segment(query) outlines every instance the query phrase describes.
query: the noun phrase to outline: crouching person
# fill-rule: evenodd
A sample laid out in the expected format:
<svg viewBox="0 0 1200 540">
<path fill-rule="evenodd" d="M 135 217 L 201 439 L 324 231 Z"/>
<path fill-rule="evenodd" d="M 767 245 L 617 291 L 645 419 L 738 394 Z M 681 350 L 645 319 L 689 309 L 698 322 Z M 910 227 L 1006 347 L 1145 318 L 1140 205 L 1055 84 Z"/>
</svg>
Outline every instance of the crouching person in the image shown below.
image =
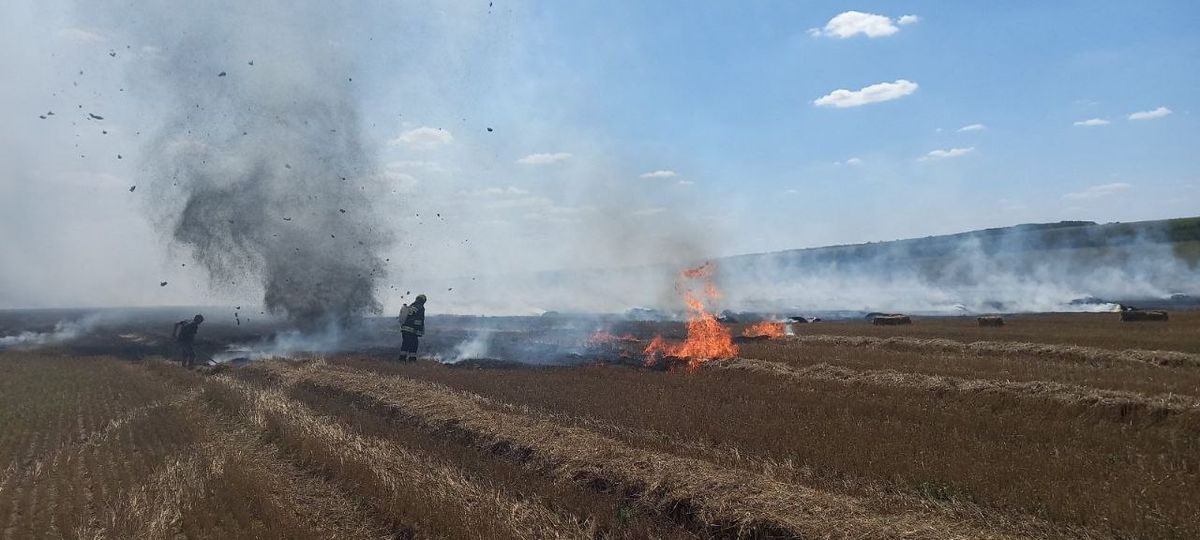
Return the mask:
<svg viewBox="0 0 1200 540">
<path fill-rule="evenodd" d="M 401 323 L 402 342 L 399 361 L 417 361 L 419 338 L 424 332 L 425 303 L 427 298 L 422 294 L 417 296 L 411 305 L 405 305 L 400 312 L 399 319 Z"/>
</svg>

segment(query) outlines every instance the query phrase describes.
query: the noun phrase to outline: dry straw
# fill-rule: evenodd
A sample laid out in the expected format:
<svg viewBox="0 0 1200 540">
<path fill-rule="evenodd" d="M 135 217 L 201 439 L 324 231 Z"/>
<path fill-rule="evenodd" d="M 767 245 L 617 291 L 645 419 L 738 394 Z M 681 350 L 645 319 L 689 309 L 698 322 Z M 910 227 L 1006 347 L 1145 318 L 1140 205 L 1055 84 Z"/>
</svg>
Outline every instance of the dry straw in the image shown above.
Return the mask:
<svg viewBox="0 0 1200 540">
<path fill-rule="evenodd" d="M 884 338 L 864 336 L 805 335 L 787 338 L 805 344 L 859 347 L 988 355 L 1022 356 L 1083 363 L 1104 364 L 1134 363 L 1173 367 L 1200 367 L 1200 355 L 1175 351 L 1145 350 L 1136 349 L 1114 350 L 1083 346 L 1001 341 L 987 341 L 963 342 L 939 338 L 926 339 L 898 336 Z"/>
<path fill-rule="evenodd" d="M 622 442 L 582 428 L 565 426 L 533 414 L 514 414 L 498 410 L 486 398 L 433 383 L 352 371 L 336 367 L 300 373 L 280 363 L 269 367 L 283 381 L 311 385 L 346 396 L 361 406 L 374 408 L 437 433 L 526 464 L 561 480 L 589 484 L 602 489 L 622 489 L 641 504 L 717 536 L 744 537 L 775 536 L 785 537 L 932 538 L 999 538 L 1019 536 L 952 519 L 938 512 L 913 511 L 880 513 L 856 497 L 823 491 L 778 480 L 759 473 L 727 468 L 702 460 L 631 447 Z"/>
</svg>

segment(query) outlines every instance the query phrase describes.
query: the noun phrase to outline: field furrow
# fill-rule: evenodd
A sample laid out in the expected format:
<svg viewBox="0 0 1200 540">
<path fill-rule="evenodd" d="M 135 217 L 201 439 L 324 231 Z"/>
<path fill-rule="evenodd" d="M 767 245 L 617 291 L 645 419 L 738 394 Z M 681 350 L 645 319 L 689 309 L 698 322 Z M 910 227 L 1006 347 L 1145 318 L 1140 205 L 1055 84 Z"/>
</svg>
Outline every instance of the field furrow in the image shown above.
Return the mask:
<svg viewBox="0 0 1200 540">
<path fill-rule="evenodd" d="M 899 336 L 885 337 L 813 334 L 794 336 L 786 339 L 804 345 L 830 345 L 842 347 L 890 349 L 998 356 L 1014 356 L 1082 363 L 1099 366 L 1132 363 L 1171 367 L 1200 367 L 1200 354 L 1176 351 L 1132 349 L 1117 350 L 1066 344 L 1053 344 L 1012 341 L 982 341 L 964 342 L 941 338 L 920 338 Z"/>
<path fill-rule="evenodd" d="M 1012 517 L 1027 514 L 1060 524 L 1134 532 L 1134 536 L 1187 537 L 1199 529 L 1197 497 L 1181 496 L 1198 478 L 1200 440 L 1176 429 L 1146 429 L 1098 418 L 1042 400 L 984 396 L 964 400 L 901 386 L 857 385 L 815 380 L 798 380 L 745 370 L 702 369 L 694 373 L 666 373 L 610 366 L 526 370 L 449 368 L 432 364 L 407 365 L 351 358 L 332 362 L 346 371 L 415 378 L 482 395 L 519 406 L 667 435 L 672 440 L 700 442 L 738 459 L 720 462 L 726 466 L 749 462 L 785 464 L 784 477 L 834 492 L 864 492 L 873 505 L 881 500 L 872 493 L 899 494 L 900 498 L 971 513 L 972 507 L 984 507 L 982 514 Z M 661 451 L 708 459 L 714 455 L 624 438 L 614 430 L 613 437 Z M 1138 492 L 1117 494 L 1104 486 L 1140 485 Z M 1061 497 L 1062 492 L 1095 494 L 1089 497 Z M 1142 509 L 1154 505 L 1154 514 Z"/>
<path fill-rule="evenodd" d="M 978 395 L 984 395 L 1018 399 L 1030 399 L 1043 400 L 1088 411 L 1098 411 L 1110 420 L 1140 425 L 1161 425 L 1181 428 L 1200 433 L 1200 399 L 1172 394 L 1152 396 L 1049 382 L 1015 382 L 940 376 L 900 372 L 893 370 L 857 370 L 825 364 L 820 364 L 803 368 L 794 368 L 784 363 L 743 358 L 705 364 L 712 368 L 726 370 L 743 370 L 770 374 L 794 380 L 830 382 L 851 385 L 872 385 L 908 388 L 914 391 L 958 395 L 965 399 Z"/>
<path fill-rule="evenodd" d="M 692 439 L 657 429 L 636 428 L 629 425 L 588 416 L 576 415 L 529 405 L 509 403 L 490 398 L 478 402 L 481 406 L 513 414 L 540 417 L 562 425 L 578 427 L 611 437 L 631 446 L 705 460 L 723 468 L 750 472 L 782 483 L 819 484 L 836 492 L 854 494 L 873 511 L 885 514 L 928 511 L 934 511 L 960 520 L 1008 530 L 1043 531 L 1048 529 L 1046 523 L 1032 516 L 1011 512 L 1001 512 L 960 499 L 950 501 L 931 499 L 918 492 L 907 491 L 890 485 L 867 481 L 863 478 L 843 475 L 823 477 L 807 465 L 798 464 L 792 459 L 780 461 L 762 455 L 752 449 L 739 447 L 728 443 L 714 444 L 712 440 Z M 368 411 L 352 402 L 357 399 L 346 400 L 344 392 L 319 392 L 324 397 L 323 404 L 328 408 L 329 402 L 337 399 L 336 394 L 342 394 L 344 403 L 360 414 Z M 393 433 L 409 427 L 406 423 L 391 421 L 385 429 Z M 257 368 L 248 368 L 238 373 L 257 380 L 262 378 Z M 311 385 L 288 376 L 295 388 L 310 390 Z M 376 416 L 386 421 L 391 415 L 384 411 Z"/>
<path fill-rule="evenodd" d="M 383 378 L 339 369 L 302 373 L 283 366 L 274 367 L 281 378 L 341 391 L 365 405 L 385 409 L 395 416 L 423 424 L 428 429 L 528 464 L 564 480 L 617 487 L 637 496 L 639 502 L 673 518 L 687 520 L 714 535 L 822 535 L 876 537 L 1004 537 L 1010 534 L 997 530 L 972 529 L 968 523 L 952 522 L 936 512 L 917 512 L 883 515 L 868 510 L 868 506 L 856 498 L 777 481 L 760 474 L 716 466 L 711 462 L 629 447 L 621 442 L 587 430 L 561 425 L 544 419 L 490 410 L 481 396 L 457 392 L 443 386 L 394 377 Z"/>
<path fill-rule="evenodd" d="M 471 531 L 489 530 L 497 538 L 583 538 L 591 535 L 587 526 L 572 517 L 560 515 L 536 503 L 513 498 L 494 488 L 478 484 L 451 468 L 382 439 L 357 435 L 337 423 L 316 415 L 278 390 L 262 390 L 226 377 L 219 377 L 224 390 L 209 388 L 207 394 L 209 402 L 222 403 L 232 412 L 241 412 L 300 462 L 322 471 L 351 489 L 367 490 L 361 494 L 378 513 L 400 529 L 411 527 L 417 534 L 432 535 L 470 536 Z"/>
</svg>

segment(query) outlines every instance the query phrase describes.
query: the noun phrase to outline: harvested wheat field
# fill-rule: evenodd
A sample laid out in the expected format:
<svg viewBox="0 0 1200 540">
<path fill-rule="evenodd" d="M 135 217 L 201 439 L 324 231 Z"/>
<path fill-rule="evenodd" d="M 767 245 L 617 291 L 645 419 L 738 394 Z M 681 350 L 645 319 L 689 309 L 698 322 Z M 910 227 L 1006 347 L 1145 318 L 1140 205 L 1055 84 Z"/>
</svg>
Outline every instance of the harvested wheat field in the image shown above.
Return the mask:
<svg viewBox="0 0 1200 540">
<path fill-rule="evenodd" d="M 1112 316 L 1068 315 L 1015 318 L 1002 328 L 978 328 L 965 319 L 917 319 L 911 327 L 878 328 L 865 321 L 798 326 L 796 335 L 744 340 L 737 357 L 663 370 L 612 360 L 611 352 L 573 367 L 453 366 L 427 360 L 402 365 L 371 354 L 347 354 L 187 370 L 156 357 L 134 360 L 56 352 L 0 352 L 0 538 L 783 538 L 1200 538 L 1200 318 L 1184 313 L 1165 327 L 1120 327 Z M 638 329 L 612 346 L 637 352 L 662 325 Z"/>
<path fill-rule="evenodd" d="M 1200 184 L 1197 168 L 1200 0 L 1049 2 L 690 2 L 214 0 L 172 1 L 4 0 L 0 104 L 0 421 L 0 538 L 129 539 L 1200 539 Z"/>
</svg>

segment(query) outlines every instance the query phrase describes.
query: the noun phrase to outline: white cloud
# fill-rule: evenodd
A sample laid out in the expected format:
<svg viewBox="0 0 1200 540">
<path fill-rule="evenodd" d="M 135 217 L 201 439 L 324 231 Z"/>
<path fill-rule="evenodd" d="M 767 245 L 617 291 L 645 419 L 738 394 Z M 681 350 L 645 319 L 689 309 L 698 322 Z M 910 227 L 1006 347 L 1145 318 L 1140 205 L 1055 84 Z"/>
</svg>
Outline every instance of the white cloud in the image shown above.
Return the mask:
<svg viewBox="0 0 1200 540">
<path fill-rule="evenodd" d="M 677 185 L 685 186 L 689 186 L 694 185 L 694 181 L 688 180 L 679 180 Z"/>
<path fill-rule="evenodd" d="M 384 166 L 387 168 L 406 172 L 419 171 L 429 173 L 443 173 L 448 171 L 440 162 L 421 160 L 398 160 L 389 162 Z"/>
<path fill-rule="evenodd" d="M 846 160 L 844 164 L 855 166 L 860 165 L 864 162 L 859 158 L 855 157 L 853 157 Z"/>
<path fill-rule="evenodd" d="M 918 159 L 921 161 L 947 159 L 959 157 L 972 153 L 976 149 L 973 147 L 967 147 L 965 148 L 961 148 L 939 149 L 931 151 Z"/>
<path fill-rule="evenodd" d="M 798 194 L 800 190 L 796 189 L 788 189 L 783 192 L 786 194 L 791 195 Z"/>
<path fill-rule="evenodd" d="M 413 193 L 419 183 L 418 179 L 410 174 L 391 169 L 387 169 L 382 174 L 383 181 L 393 187 L 396 192 L 403 193 Z"/>
<path fill-rule="evenodd" d="M 640 175 L 640 178 L 649 179 L 657 179 L 672 178 L 677 176 L 677 172 L 670 170 L 658 170 L 650 172 L 644 173 Z"/>
<path fill-rule="evenodd" d="M 516 163 L 526 165 L 540 165 L 551 164 L 565 161 L 573 157 L 571 153 L 557 152 L 555 153 L 537 153 L 528 155 L 517 160 Z"/>
<path fill-rule="evenodd" d="M 509 196 L 515 196 L 528 195 L 529 191 L 512 186 L 506 187 L 491 187 L 472 190 L 467 190 L 459 191 L 458 195 L 464 197 L 486 197 Z"/>
<path fill-rule="evenodd" d="M 980 123 L 976 123 L 974 124 L 970 124 L 962 127 L 957 130 L 959 132 L 982 131 L 987 129 L 985 125 Z"/>
<path fill-rule="evenodd" d="M 1130 188 L 1130 184 L 1117 182 L 1117 183 L 1104 184 L 1091 186 L 1082 191 L 1064 194 L 1064 198 L 1074 200 L 1082 200 L 1100 198 L 1115 194 Z"/>
<path fill-rule="evenodd" d="M 550 198 L 512 185 L 509 186 L 491 186 L 459 191 L 449 204 L 457 205 L 460 213 L 481 218 L 481 223 L 491 219 L 538 221 L 550 223 L 566 223 L 579 221 L 584 214 L 595 212 L 594 206 L 570 206 L 559 204 Z"/>
<path fill-rule="evenodd" d="M 534 212 L 540 211 L 547 208 L 551 208 L 555 206 L 554 202 L 547 197 L 534 195 L 519 195 L 511 196 L 507 193 L 492 195 L 481 197 L 487 199 L 481 206 L 493 210 L 520 210 Z"/>
<path fill-rule="evenodd" d="M 1075 126 L 1088 127 L 1092 127 L 1108 125 L 1110 122 L 1107 120 L 1099 118 L 1093 118 L 1086 120 L 1073 122 Z"/>
<path fill-rule="evenodd" d="M 94 31 L 71 27 L 59 30 L 56 34 L 59 38 L 69 41 L 81 43 L 101 43 L 105 42 L 109 39 L 101 34 Z"/>
<path fill-rule="evenodd" d="M 844 89 L 835 90 L 829 94 L 814 101 L 814 105 L 824 107 L 846 108 L 893 100 L 912 94 L 918 89 L 919 84 L 903 79 L 894 82 L 873 84 L 856 91 Z"/>
<path fill-rule="evenodd" d="M 1128 120 L 1149 120 L 1163 118 L 1173 113 L 1168 107 L 1161 106 L 1153 110 L 1136 112 L 1134 112 L 1128 116 Z"/>
<path fill-rule="evenodd" d="M 579 221 L 579 217 L 586 212 L 590 212 L 593 208 L 589 206 L 582 207 L 570 206 L 559 206 L 552 203 L 548 203 L 525 213 L 522 217 L 527 220 L 540 221 L 552 223 L 569 223 Z"/>
<path fill-rule="evenodd" d="M 815 28 L 809 30 L 809 34 L 815 37 L 824 36 L 842 39 L 849 38 L 859 34 L 872 38 L 890 36 L 900 31 L 896 24 L 906 25 L 920 21 L 919 17 L 912 15 L 905 15 L 894 21 L 886 16 L 855 11 L 846 11 L 835 16 L 821 29 Z"/>
<path fill-rule="evenodd" d="M 1007 199 L 1000 199 L 996 202 L 1002 210 L 1010 212 L 1019 212 L 1028 210 L 1028 205 Z"/>
<path fill-rule="evenodd" d="M 642 217 L 656 215 L 661 213 L 666 212 L 666 208 L 660 207 L 650 207 L 637 210 L 632 212 L 632 216 Z"/>
<path fill-rule="evenodd" d="M 429 150 L 449 143 L 453 141 L 453 137 L 450 132 L 443 129 L 423 126 L 403 132 L 396 138 L 388 143 L 394 146 L 405 146 L 411 149 L 418 150 Z"/>
</svg>

